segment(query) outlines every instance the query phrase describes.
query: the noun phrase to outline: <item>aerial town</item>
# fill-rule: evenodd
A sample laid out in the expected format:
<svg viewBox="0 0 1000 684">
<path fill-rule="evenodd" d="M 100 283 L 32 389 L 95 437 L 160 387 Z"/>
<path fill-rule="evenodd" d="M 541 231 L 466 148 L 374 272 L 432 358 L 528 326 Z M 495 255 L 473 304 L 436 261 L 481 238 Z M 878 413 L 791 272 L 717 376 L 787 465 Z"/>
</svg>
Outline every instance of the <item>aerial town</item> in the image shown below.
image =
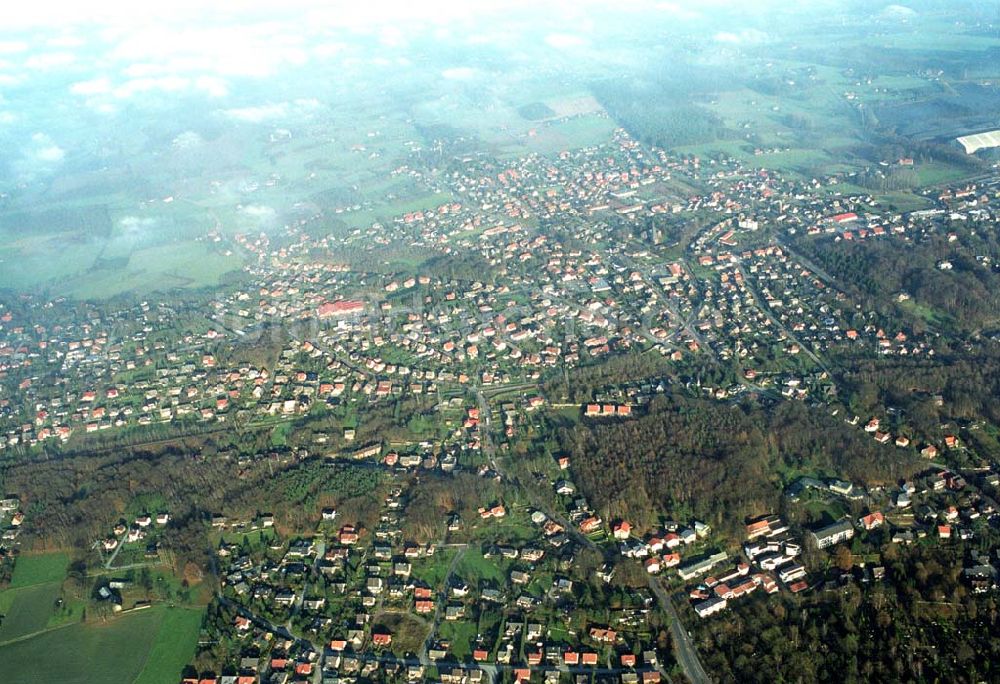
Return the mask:
<svg viewBox="0 0 1000 684">
<path fill-rule="evenodd" d="M 370 241 L 361 251 L 422 249 L 483 263 L 490 277 L 484 281 L 427 274 L 407 276 L 360 270 L 329 259 L 339 246 L 332 237 L 310 238 L 306 223 L 324 219 L 315 215 L 287 228 L 278 248 L 267 235 L 235 237 L 233 247 L 254 254 L 250 284 L 209 300 L 205 317 L 166 303 L 144 302 L 126 310 L 100 310 L 27 296 L 0 315 L 2 373 L 10 392 L 2 401 L 4 428 L 0 448 L 32 447 L 50 440 L 66 442 L 83 434 L 148 425 L 278 420 L 309 412 L 314 404 L 338 405 L 461 388 L 532 387 L 553 368 L 572 368 L 604 355 L 635 349 L 663 355 L 682 378 L 705 357 L 740 368 L 738 381 L 727 387 L 701 385 L 700 391 L 722 401 L 747 391 L 820 402 L 836 399 L 838 390 L 823 359 L 829 350 L 847 346 L 871 355 L 934 356 L 935 335 L 896 328 L 856 303 L 793 245 L 805 234 L 809 242 L 960 240 L 962 232 L 997 220 L 989 202 L 1000 183 L 941 191 L 939 209 L 901 214 L 884 211 L 868 196 L 840 197 L 834 177 L 805 186 L 725 160 L 703 164 L 641 147 L 620 130 L 613 144 L 564 154 L 553 159 L 529 158 L 502 169 L 469 161 L 449 188 L 464 201 L 399 217 L 389 226 L 372 226 L 378 237 L 347 236 L 343 247 Z M 278 326 L 288 335 L 273 368 L 226 364 L 217 351 L 248 341 L 274 343 Z M 945 436 L 898 434 L 879 429 L 879 417 L 847 417 L 881 443 L 931 452 L 954 446 Z M 685 245 L 640 239 L 651 219 L 662 213 L 706 226 Z M 676 197 L 677 183 L 696 183 L 711 189 L 707 196 Z M 625 418 L 648 397 L 633 392 L 614 415 Z M 59 311 L 60 323 L 41 324 L 32 319 Z M 546 401 L 540 396 L 524 401 L 526 410 Z M 40 382 L 58 374 L 62 382 Z M 994 268 L 986 256 L 979 267 Z"/>
<path fill-rule="evenodd" d="M 960 425 L 923 433 L 896 411 L 861 416 L 847 409 L 831 366 L 838 355 L 934 357 L 943 341 L 937 331 L 909 328 L 867 309 L 804 253 L 803 244 L 961 242 L 998 218 L 992 209 L 1000 181 L 943 188 L 932 198 L 938 209 L 901 213 L 887 210 L 869 196 L 839 194 L 837 175 L 801 184 L 729 159 L 680 158 L 638 143 L 620 129 L 608 144 L 504 164 L 468 156 L 437 180 L 457 201 L 409 213 L 343 237 L 312 237 L 324 215 L 305 216 L 278 235 L 238 235 L 229 247 L 253 255 L 244 281 L 188 307 L 151 300 L 121 310 L 25 295 L 0 313 L 1 449 L 23 453 L 45 448 L 112 448 L 119 441 L 299 424 L 316 415 L 336 415 L 338 430 L 316 429 L 279 458 L 377 468 L 388 483 L 376 515 L 366 525 L 330 506 L 312 527 L 280 535 L 269 512 L 243 519 L 220 509 L 210 517 L 220 587 L 206 629 L 222 647 L 224 675 L 184 678 L 183 684 L 346 681 L 379 677 L 460 682 L 602 680 L 657 682 L 674 678 L 670 642 L 687 642 L 684 628 L 721 619 L 749 595 L 802 594 L 847 584 L 883 583 L 887 568 L 875 559 L 882 544 L 946 546 L 978 537 L 996 522 L 997 472 L 965 450 Z M 682 516 L 650 525 L 602 514 L 578 489 L 570 456 L 555 453 L 544 471 L 548 492 L 510 491 L 512 453 L 546 410 L 597 425 L 636 420 L 667 387 L 722 404 L 742 401 L 797 402 L 820 408 L 885 451 L 902 451 L 925 463 L 912 478 L 874 485 L 805 473 L 787 484 L 781 509 L 746 518 L 743 535 L 723 535 L 707 521 Z M 455 512 L 417 540 L 405 521 L 427 473 L 470 473 L 501 493 L 469 516 Z M 148 510 L 110 526 L 93 546 L 108 570 L 159 559 L 158 531 L 170 521 L 169 510 Z M 603 384 L 586 397 L 551 382 L 552 377 L 627 352 L 659 359 L 659 380 Z M 399 442 L 365 431 L 365 412 L 400 401 L 435 418 L 421 439 Z M 379 254 L 417 252 L 461 259 L 453 274 L 433 268 L 387 273 Z M 968 557 L 961 573 L 973 593 L 995 589 L 998 556 L 993 546 Z M 16 547 L 26 519 L 15 494 L 1 502 L 4 546 Z M 102 588 L 97 598 L 122 611 L 124 579 Z M 251 363 L 239 353 L 249 345 L 273 354 Z M 846 562 L 824 560 L 837 548 L 850 549 Z M 823 511 L 818 524 L 801 522 L 806 509 Z M 702 226 L 675 240 L 672 225 Z M 330 257 L 344 251 L 358 255 L 357 264 Z"/>
<path fill-rule="evenodd" d="M 0 572 L 0 684 L 833 684 L 867 682 L 1000 683 L 1000 29 L 1000 0 L 745 0 L 564 0 L 557 2 L 180 2 L 161 5 L 100 1 L 11 4 L 0 24 Z"/>
</svg>

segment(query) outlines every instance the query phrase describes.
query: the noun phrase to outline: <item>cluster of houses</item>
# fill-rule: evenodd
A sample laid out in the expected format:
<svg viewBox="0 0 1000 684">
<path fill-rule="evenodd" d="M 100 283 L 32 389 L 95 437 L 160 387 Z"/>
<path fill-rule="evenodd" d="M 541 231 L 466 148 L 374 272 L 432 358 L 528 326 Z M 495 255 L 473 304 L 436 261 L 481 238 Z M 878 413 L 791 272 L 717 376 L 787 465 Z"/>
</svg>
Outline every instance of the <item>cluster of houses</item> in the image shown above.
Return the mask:
<svg viewBox="0 0 1000 684">
<path fill-rule="evenodd" d="M 1000 514 L 996 509 L 995 500 L 984 492 L 988 490 L 996 492 L 1000 477 L 996 473 L 986 472 L 977 475 L 978 487 L 967 481 L 961 474 L 942 468 L 932 468 L 914 480 L 904 482 L 895 490 L 889 493 L 893 510 L 912 514 L 915 524 L 906 529 L 893 530 L 892 540 L 898 543 L 911 544 L 920 538 L 931 536 L 945 542 L 951 539 L 965 541 L 975 539 L 979 525 L 1000 523 Z M 888 523 L 888 518 L 881 521 Z"/>
<path fill-rule="evenodd" d="M 20 498 L 8 495 L 0 500 L 0 540 L 4 545 L 8 545 L 16 541 L 19 535 L 22 526 L 25 520 L 25 516 L 24 512 L 20 510 Z"/>
<path fill-rule="evenodd" d="M 879 417 L 875 416 L 870 419 L 862 426 L 865 433 L 870 434 L 875 441 L 880 444 L 893 444 L 897 447 L 902 448 L 915 447 L 911 438 L 904 434 L 898 434 L 894 436 Z M 940 449 L 934 443 L 920 444 L 919 454 L 925 458 L 932 459 L 939 457 Z M 960 447 L 958 437 L 952 434 L 944 434 L 942 441 L 946 449 L 956 449 Z M 852 426 L 860 426 L 860 419 L 857 415 L 844 420 Z M 940 406 L 943 402 L 942 398 L 936 395 L 933 399 L 935 405 Z M 878 335 L 883 335 L 881 330 Z"/>
<path fill-rule="evenodd" d="M 160 512 L 153 516 L 145 513 L 135 517 L 131 523 L 123 519 L 116 523 L 110 534 L 100 541 L 101 548 L 106 552 L 115 552 L 123 544 L 137 543 L 146 539 L 151 530 L 167 525 L 170 519 L 169 512 Z M 147 550 L 151 555 L 156 555 L 156 544 L 152 543 Z"/>
<path fill-rule="evenodd" d="M 746 540 L 742 547 L 747 560 L 740 560 L 728 571 L 710 576 L 689 589 L 689 595 L 694 611 L 699 617 L 706 618 L 726 610 L 735 601 L 760 589 L 767 594 L 774 594 L 780 590 L 779 581 L 790 593 L 799 593 L 808 587 L 805 567 L 797 560 L 802 551 L 801 544 L 791 535 L 789 526 L 779 515 L 769 514 L 750 521 L 746 527 Z M 713 563 L 697 574 L 703 574 L 712 566 L 725 560 L 725 555 L 720 553 L 720 557 L 702 560 L 702 566 L 708 565 L 707 560 Z M 681 579 L 691 580 L 694 576 L 689 573 Z"/>
<path fill-rule="evenodd" d="M 778 585 L 771 576 L 765 573 L 750 573 L 750 567 L 747 563 L 741 562 L 725 573 L 707 578 L 688 593 L 694 610 L 703 619 L 728 608 L 729 603 L 753 592 L 759 588 L 768 593 L 777 593 Z"/>
<path fill-rule="evenodd" d="M 264 235 L 236 235 L 235 245 L 253 257 L 246 268 L 253 285 L 224 288 L 203 307 L 214 324 L 198 331 L 179 331 L 177 321 L 188 312 L 182 304 L 144 302 L 118 311 L 89 310 L 28 297 L 17 310 L 0 309 L 0 378 L 19 401 L 0 400 L 0 448 L 21 447 L 135 424 L 219 422 L 240 414 L 296 417 L 318 403 L 432 394 L 443 383 L 499 384 L 537 381 L 546 366 L 566 365 L 636 347 L 653 346 L 677 362 L 697 353 L 739 357 L 749 380 L 762 385 L 776 372 L 771 354 L 806 355 L 834 344 L 871 344 L 872 353 L 932 354 L 926 342 L 902 331 L 885 332 L 875 321 L 855 329 L 850 322 L 855 312 L 850 300 L 786 247 L 775 243 L 739 250 L 740 240 L 767 225 L 790 234 L 817 230 L 837 237 L 934 231 L 940 222 L 991 210 L 978 189 L 964 188 L 940 199 L 953 212 L 879 216 L 870 196 L 832 197 L 819 192 L 831 179 L 801 183 L 727 159 L 704 162 L 644 147 L 619 130 L 608 143 L 548 157 L 531 156 L 508 162 L 470 156 L 434 183 L 457 199 L 430 210 L 415 211 L 367 231 L 324 235 L 299 220 L 285 227 L 280 240 Z M 330 257 L 344 249 L 376 252 L 390 247 L 424 249 L 444 256 L 471 255 L 488 265 L 492 278 L 459 279 L 429 271 L 410 274 L 373 273 Z M 692 212 L 717 214 L 690 246 L 691 259 L 663 260 L 657 253 L 611 237 L 646 221 L 681 221 Z M 268 331 L 275 323 L 296 331 L 274 368 L 227 362 L 227 350 Z M 804 377 L 784 379 L 782 394 L 803 399 L 817 388 Z M 552 223 L 544 233 L 524 228 L 531 220 Z M 628 416 L 632 403 L 615 403 L 614 416 Z M 432 182 L 421 170 L 407 168 L 419 183 Z M 657 227 L 646 238 L 657 243 Z"/>
<path fill-rule="evenodd" d="M 679 567 L 678 572 L 688 573 L 689 566 L 682 566 L 682 551 L 707 538 L 711 531 L 710 526 L 700 521 L 695 521 L 689 526 L 683 526 L 679 523 L 673 522 L 666 523 L 663 530 L 649 534 L 642 538 L 634 537 L 632 525 L 627 521 L 621 521 L 612 526 L 612 536 L 618 543 L 619 551 L 624 557 L 640 559 L 648 573 L 654 575 L 671 568 Z"/>
<path fill-rule="evenodd" d="M 423 679 L 432 666 L 443 680 L 460 682 L 485 681 L 491 668 L 505 668 L 520 682 L 539 677 L 553 681 L 567 670 L 581 673 L 603 667 L 617 669 L 624 684 L 659 683 L 662 672 L 653 644 L 642 638 L 653 597 L 645 593 L 630 598 L 635 607 L 611 611 L 611 624 L 590 624 L 586 631 L 570 638 L 552 638 L 545 614 L 553 610 L 576 611 L 576 582 L 566 573 L 573 568 L 577 545 L 554 520 L 540 511 L 529 512 L 536 527 L 535 539 L 475 546 L 464 543 L 446 543 L 447 553 L 481 554 L 483 562 L 501 567 L 502 579 L 470 573 L 462 565 L 440 558 L 441 546 L 408 542 L 402 534 L 401 519 L 413 479 L 393 470 L 396 481 L 384 498 L 378 524 L 371 530 L 340 521 L 335 509 L 324 509 L 316 535 L 284 541 L 272 536 L 258 548 L 222 541 L 218 549 L 223 597 L 237 610 L 231 624 L 218 625 L 243 655 L 233 665 L 241 677 L 254 677 L 261 682 L 299 682 L 318 677 L 345 678 L 394 673 L 411 681 Z M 401 613 L 437 626 L 420 657 L 399 657 L 396 628 L 385 626 L 385 615 Z M 481 633 L 467 645 L 467 657 L 455 658 L 456 644 L 438 631 L 442 624 L 476 622 L 480 610 L 500 611 L 511 616 L 491 632 Z M 477 521 L 463 521 L 456 515 L 446 522 L 447 534 L 464 536 L 478 528 L 504 530 L 513 514 L 501 503 L 481 508 Z M 286 639 L 285 624 L 294 624 L 301 638 Z M 427 572 L 443 562 L 449 569 L 445 576 Z M 228 529 L 231 522 L 218 515 L 220 528 Z"/>
<path fill-rule="evenodd" d="M 240 615 L 234 619 L 232 627 L 235 634 L 248 643 L 246 653 L 266 653 L 267 655 L 243 655 L 235 665 L 239 674 L 213 675 L 182 679 L 180 684 L 289 684 L 315 681 L 314 677 L 319 673 L 319 654 L 302 646 L 297 640 L 276 634 L 267 627 L 256 623 L 250 618 Z"/>
<path fill-rule="evenodd" d="M 622 404 L 617 405 L 613 404 L 586 404 L 584 408 L 584 415 L 591 418 L 624 417 L 630 417 L 632 414 L 632 405 Z"/>
</svg>

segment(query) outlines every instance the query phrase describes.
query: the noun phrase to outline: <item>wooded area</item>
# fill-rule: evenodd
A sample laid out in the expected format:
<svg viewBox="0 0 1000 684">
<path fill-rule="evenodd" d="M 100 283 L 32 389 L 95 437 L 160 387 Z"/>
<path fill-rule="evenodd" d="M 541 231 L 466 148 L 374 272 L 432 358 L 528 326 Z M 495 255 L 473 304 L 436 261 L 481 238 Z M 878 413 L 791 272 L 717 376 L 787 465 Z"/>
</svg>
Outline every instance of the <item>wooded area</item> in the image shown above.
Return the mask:
<svg viewBox="0 0 1000 684">
<path fill-rule="evenodd" d="M 745 517 L 777 510 L 783 485 L 782 473 L 823 471 L 843 478 L 871 483 L 890 482 L 913 472 L 917 465 L 900 453 L 887 453 L 847 424 L 821 411 L 799 403 L 782 403 L 769 408 L 748 404 L 727 404 L 678 396 L 667 396 L 654 399 L 644 417 L 623 423 L 583 425 L 560 431 L 561 446 L 571 457 L 579 485 L 607 519 L 626 518 L 643 529 L 653 525 L 661 518 L 686 519 L 692 515 L 728 532 L 731 538 L 740 538 Z"/>
</svg>

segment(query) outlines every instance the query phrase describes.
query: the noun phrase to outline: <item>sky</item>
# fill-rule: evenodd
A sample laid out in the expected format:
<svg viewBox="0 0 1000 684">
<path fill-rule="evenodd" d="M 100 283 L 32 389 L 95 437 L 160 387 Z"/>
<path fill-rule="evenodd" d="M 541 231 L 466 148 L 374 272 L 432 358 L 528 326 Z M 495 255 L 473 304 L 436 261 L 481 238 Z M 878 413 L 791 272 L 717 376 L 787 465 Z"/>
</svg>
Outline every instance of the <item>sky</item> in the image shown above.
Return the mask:
<svg viewBox="0 0 1000 684">
<path fill-rule="evenodd" d="M 365 64 L 403 69 L 414 66 L 410 48 L 418 39 L 453 48 L 441 65 L 430 65 L 443 80 L 459 84 L 483 75 L 481 65 L 463 60 L 463 48 L 494 50 L 498 60 L 545 62 L 548 55 L 570 61 L 615 60 L 615 50 L 632 60 L 629 46 L 605 39 L 610 23 L 645 29 L 654 26 L 689 32 L 728 50 L 767 42 L 774 11 L 801 11 L 804 2 L 788 3 L 784 0 L 394 0 L 173 0 L 167 3 L 143 0 L 27 0 L 6 3 L 0 27 L 0 142 L 10 146 L 15 126 L 23 157 L 18 168 L 23 177 L 53 169 L 67 158 L 65 136 L 55 129 L 75 110 L 105 118 L 167 99 L 178 101 L 193 97 L 233 121 L 252 124 L 280 120 L 289 108 L 311 107 L 311 100 L 271 102 L 247 95 L 281 74 L 305 69 L 310 74 L 344 73 L 345 68 Z M 836 6 L 861 0 L 805 0 L 809 7 Z M 50 113 L 53 123 L 39 122 L 39 112 Z"/>
<path fill-rule="evenodd" d="M 91 108 L 112 111 L 116 103 L 153 92 L 174 93 L 196 92 L 210 98 L 229 95 L 233 78 L 270 78 L 284 69 L 342 57 L 351 42 L 370 37 L 386 49 L 403 49 L 416 32 L 431 33 L 443 41 L 457 38 L 489 42 L 492 19 L 505 19 L 530 14 L 563 28 L 546 34 L 543 44 L 556 51 L 587 47 L 599 24 L 593 16 L 610 5 L 596 0 L 546 0 L 541 10 L 530 0 L 420 0 L 374 0 L 370 2 L 320 2 L 316 0 L 250 0 L 210 3 L 199 0 L 175 0 L 169 3 L 120 0 L 95 0 L 86 3 L 58 0 L 15 2 L 4 8 L 0 40 L 0 98 L 6 90 L 67 74 L 79 77 L 68 85 L 68 92 Z M 698 18 L 707 9 L 724 7 L 731 3 L 716 0 L 616 0 L 615 13 L 652 13 L 684 21 Z M 444 77 L 458 78 L 467 73 L 459 66 Z M 726 33 L 733 40 L 739 40 L 740 33 Z"/>
<path fill-rule="evenodd" d="M 124 97 L 154 89 L 168 91 L 195 88 L 209 95 L 225 95 L 225 76 L 270 77 L 278 68 L 338 54 L 345 42 L 358 35 L 375 34 L 386 47 L 401 47 L 414 32 L 435 31 L 446 40 L 448 31 L 460 31 L 471 37 L 511 18 L 538 17 L 540 23 L 566 26 L 545 41 L 553 49 L 582 48 L 601 27 L 601 14 L 606 11 L 620 17 L 655 17 L 677 22 L 720 21 L 720 31 L 733 42 L 746 35 L 740 21 L 721 22 L 722 18 L 737 9 L 742 16 L 761 16 L 769 9 L 788 5 L 777 0 L 481 0 L 331 0 L 224 0 L 209 3 L 202 0 L 173 0 L 167 3 L 144 0 L 30 0 L 5 4 L 0 29 L 0 88 L 16 85 L 34 73 L 93 69 L 95 75 L 73 91 L 80 95 L 115 94 Z M 833 0 L 807 0 L 810 5 L 830 4 Z"/>
<path fill-rule="evenodd" d="M 4 9 L 3 22 L 6 30 L 101 23 L 113 25 L 151 23 L 186 23 L 190 21 L 281 14 L 306 14 L 343 25 L 359 25 L 411 19 L 448 20 L 498 12 L 513 12 L 544 7 L 554 12 L 567 13 L 584 8 L 602 8 L 620 11 L 660 11 L 692 16 L 717 10 L 774 4 L 776 0 L 613 0 L 475 0 L 372 0 L 368 2 L 337 0 L 221 0 L 211 3 L 200 0 L 174 0 L 170 3 L 152 2 L 148 0 L 94 0 L 84 3 L 67 0 L 38 0 L 14 4 Z M 805 0 L 816 5 L 819 0 Z"/>
</svg>

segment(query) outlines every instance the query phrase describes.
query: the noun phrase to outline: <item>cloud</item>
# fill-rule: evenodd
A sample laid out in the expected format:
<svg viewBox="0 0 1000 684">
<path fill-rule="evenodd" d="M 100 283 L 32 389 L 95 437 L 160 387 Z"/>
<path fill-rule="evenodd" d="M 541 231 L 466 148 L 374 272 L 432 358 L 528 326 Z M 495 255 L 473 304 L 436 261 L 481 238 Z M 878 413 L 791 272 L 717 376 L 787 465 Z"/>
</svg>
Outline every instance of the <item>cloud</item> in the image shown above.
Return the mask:
<svg viewBox="0 0 1000 684">
<path fill-rule="evenodd" d="M 26 52 L 29 48 L 28 44 L 23 41 L 0 41 L 0 54 L 10 54 Z"/>
<path fill-rule="evenodd" d="M 223 114 L 229 118 L 237 121 L 249 123 L 260 123 L 273 120 L 286 118 L 289 113 L 288 103 L 283 102 L 223 110 Z"/>
<path fill-rule="evenodd" d="M 190 149 L 201 146 L 204 142 L 203 138 L 197 133 L 193 131 L 185 131 L 174 138 L 171 144 L 174 149 L 181 150 Z"/>
<path fill-rule="evenodd" d="M 701 13 L 683 6 L 676 2 L 667 1 L 658 3 L 653 7 L 660 11 L 671 15 L 679 19 L 688 20 L 698 19 L 702 17 Z"/>
<path fill-rule="evenodd" d="M 445 79 L 450 80 L 469 80 L 475 78 L 478 72 L 474 69 L 470 67 L 456 67 L 446 69 L 441 72 L 441 76 Z"/>
<path fill-rule="evenodd" d="M 379 42 L 386 47 L 401 47 L 406 45 L 407 41 L 403 30 L 396 26 L 389 25 L 382 28 L 379 33 Z"/>
<path fill-rule="evenodd" d="M 156 91 L 171 93 L 178 93 L 191 90 L 201 92 L 212 97 L 223 97 L 229 94 L 228 84 L 225 80 L 216 76 L 200 76 L 193 79 L 183 76 L 169 74 L 160 76 L 135 76 L 140 73 L 152 73 L 141 70 L 127 70 L 132 77 L 116 86 L 108 76 L 102 76 L 92 79 L 73 83 L 70 87 L 71 94 L 88 97 L 111 95 L 119 99 L 127 99 L 135 95 Z"/>
<path fill-rule="evenodd" d="M 129 78 L 143 78 L 156 77 L 170 73 L 173 69 L 171 64 L 156 64 L 148 62 L 137 62 L 129 65 L 121 69 L 121 74 Z"/>
<path fill-rule="evenodd" d="M 25 62 L 25 67 L 34 70 L 46 70 L 68 66 L 75 63 L 77 58 L 73 53 L 64 52 L 59 52 L 43 53 L 30 56 Z"/>
<path fill-rule="evenodd" d="M 885 18 L 896 19 L 904 19 L 914 17 L 917 13 L 911 8 L 897 4 L 885 6 L 880 15 Z"/>
<path fill-rule="evenodd" d="M 84 46 L 86 42 L 83 38 L 73 35 L 62 35 L 51 38 L 46 41 L 47 46 L 55 48 L 76 48 Z"/>
<path fill-rule="evenodd" d="M 148 217 L 126 216 L 119 220 L 119 224 L 126 233 L 137 233 L 153 227 L 158 223 L 157 219 Z"/>
<path fill-rule="evenodd" d="M 308 52 L 303 46 L 304 36 L 287 26 L 270 22 L 263 23 L 178 29 L 163 26 L 139 30 L 117 38 L 110 55 L 113 59 L 132 63 L 126 70 L 129 75 L 136 77 L 166 74 L 209 74 L 224 76 L 269 77 L 284 67 L 305 65 L 310 59 Z"/>
<path fill-rule="evenodd" d="M 720 32 L 715 34 L 714 39 L 718 43 L 737 45 L 754 45 L 763 43 L 768 40 L 767 34 L 757 29 L 744 29 L 738 33 L 728 32 Z"/>
<path fill-rule="evenodd" d="M 568 49 L 580 47 L 586 45 L 587 41 L 582 37 L 574 34 L 552 33 L 545 37 L 545 43 L 554 48 L 559 49 Z"/>
<path fill-rule="evenodd" d="M 276 215 L 276 211 L 273 207 L 262 205 L 248 205 L 246 206 L 240 207 L 239 211 L 243 214 L 250 217 L 265 220 L 274 218 Z"/>
<path fill-rule="evenodd" d="M 129 80 L 113 89 L 112 94 L 119 99 L 127 99 L 134 95 L 156 91 L 171 93 L 177 93 L 188 89 L 192 83 L 189 78 L 178 76 L 164 76 L 157 78 L 138 78 Z"/>
<path fill-rule="evenodd" d="M 43 133 L 35 133 L 32 137 L 29 145 L 26 151 L 26 157 L 33 160 L 47 164 L 53 164 L 61 162 L 65 156 L 65 151 L 53 142 L 51 137 Z"/>
<path fill-rule="evenodd" d="M 194 85 L 196 89 L 209 95 L 216 98 L 225 97 L 229 92 L 228 84 L 224 79 L 214 76 L 201 76 L 195 80 Z"/>
<path fill-rule="evenodd" d="M 115 105 L 105 101 L 101 101 L 94 99 L 89 99 L 86 103 L 89 108 L 98 113 L 104 115 L 111 115 L 117 113 L 118 109 Z"/>
<path fill-rule="evenodd" d="M 347 47 L 345 43 L 325 42 L 313 46 L 311 51 L 314 56 L 320 59 L 327 59 L 335 56 L 343 52 Z"/>
<path fill-rule="evenodd" d="M 113 89 L 113 85 L 109 78 L 105 77 L 99 77 L 94 79 L 77 82 L 70 86 L 70 92 L 75 95 L 88 96 L 101 95 L 111 93 Z"/>
</svg>

